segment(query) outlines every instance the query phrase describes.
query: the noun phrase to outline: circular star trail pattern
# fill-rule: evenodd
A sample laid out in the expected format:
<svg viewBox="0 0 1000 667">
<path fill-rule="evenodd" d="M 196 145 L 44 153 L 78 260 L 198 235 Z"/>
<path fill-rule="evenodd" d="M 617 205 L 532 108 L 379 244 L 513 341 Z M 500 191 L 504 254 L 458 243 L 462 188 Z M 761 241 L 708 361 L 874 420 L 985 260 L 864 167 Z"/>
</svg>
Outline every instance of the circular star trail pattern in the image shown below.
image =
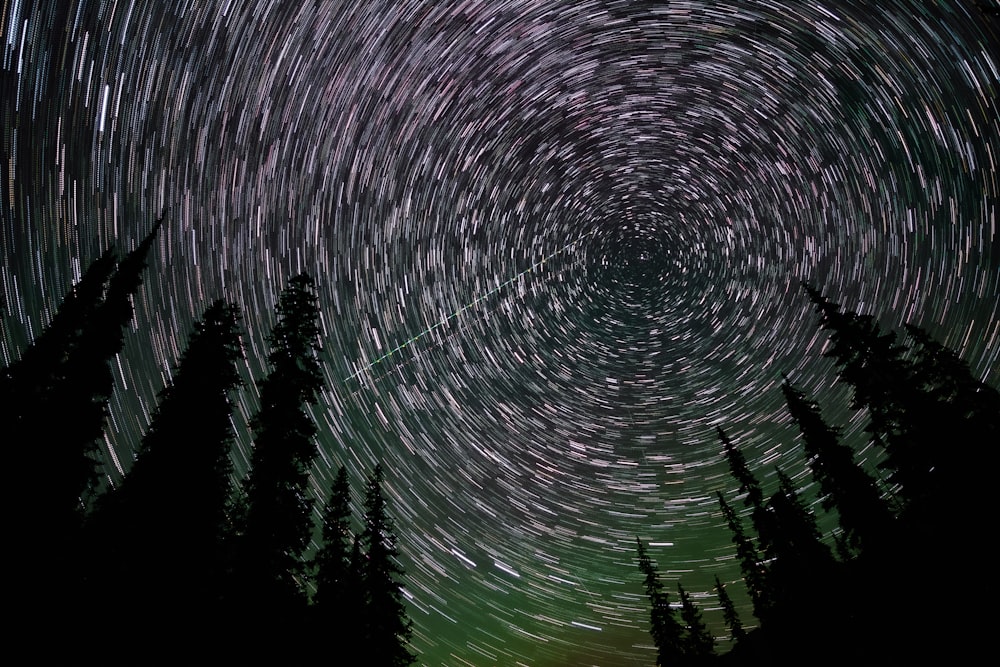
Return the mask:
<svg viewBox="0 0 1000 667">
<path fill-rule="evenodd" d="M 377 460 L 387 469 L 387 492 L 400 535 L 415 648 L 426 665 L 645 665 L 654 662 L 634 544 L 640 535 L 670 585 L 682 579 L 720 636 L 725 633 L 710 582 L 740 577 L 713 493 L 736 494 L 721 458 L 714 428 L 724 426 L 756 466 L 780 465 L 808 483 L 777 384 L 786 371 L 855 439 L 863 427 L 820 355 L 824 343 L 798 281 L 808 281 L 848 308 L 879 314 L 888 327 L 915 321 L 961 352 L 979 375 L 996 385 L 1000 354 L 998 198 L 1000 194 L 1000 29 L 996 2 L 647 2 L 518 0 L 314 2 L 4 1 L 2 18 L 2 356 L 6 364 L 39 332 L 67 287 L 108 242 L 131 247 L 165 210 L 166 222 L 137 302 L 137 324 L 121 357 L 107 441 L 107 476 L 117 479 L 128 463 L 192 323 L 211 300 L 224 295 L 244 308 L 248 379 L 260 377 L 277 293 L 299 271 L 316 275 L 321 297 L 327 391 L 314 413 L 321 430 L 314 486 L 326 490 L 338 465 L 348 465 L 357 493 Z M 245 425 L 257 402 L 251 384 L 236 402 L 242 468 L 251 444 Z M 730 587 L 751 621 L 740 585 Z"/>
</svg>

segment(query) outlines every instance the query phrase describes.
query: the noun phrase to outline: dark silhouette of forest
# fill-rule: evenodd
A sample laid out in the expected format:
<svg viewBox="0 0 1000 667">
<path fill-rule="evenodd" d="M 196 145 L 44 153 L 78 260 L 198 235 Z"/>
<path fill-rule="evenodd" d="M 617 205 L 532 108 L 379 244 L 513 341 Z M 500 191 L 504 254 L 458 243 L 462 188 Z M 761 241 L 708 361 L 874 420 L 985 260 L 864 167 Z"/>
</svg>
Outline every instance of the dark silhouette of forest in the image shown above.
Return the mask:
<svg viewBox="0 0 1000 667">
<path fill-rule="evenodd" d="M 257 661 L 293 665 L 311 659 L 382 666 L 413 664 L 395 528 L 382 493 L 385 472 L 377 465 L 367 477 L 362 511 L 356 528 L 347 469 L 339 468 L 321 509 L 315 506 L 309 483 L 317 455 L 316 426 L 308 412 L 323 390 L 316 290 L 310 275 L 294 276 L 279 296 L 264 377 L 258 379 L 259 408 L 251 422 L 253 444 L 249 469 L 241 478 L 234 473 L 233 396 L 242 389 L 238 366 L 244 359 L 238 307 L 221 300 L 211 303 L 197 321 L 150 414 L 148 426 L 121 483 L 101 492 L 97 474 L 115 378 L 112 368 L 134 316 L 132 306 L 161 223 L 124 257 L 111 248 L 94 261 L 66 295 L 49 323 L 18 359 L 0 371 L 0 413 L 8 472 L 6 544 L 8 638 L 37 662 L 77 662 L 82 654 L 110 663 Z M 638 562 L 650 604 L 650 629 L 660 665 L 928 664 L 957 664 L 976 647 L 973 597 L 987 594 L 979 576 L 986 557 L 985 528 L 975 523 L 988 506 L 991 470 L 984 453 L 1000 441 L 1000 393 L 974 378 L 966 362 L 917 327 L 907 327 L 905 339 L 881 330 L 873 316 L 849 312 L 806 285 L 840 383 L 847 385 L 870 445 L 880 453 L 879 469 L 869 471 L 821 413 L 819 406 L 786 376 L 781 387 L 791 420 L 796 424 L 821 509 L 834 516 L 837 529 L 825 536 L 795 482 L 780 469 L 763 478 L 721 427 L 716 435 L 739 491 L 717 495 L 755 618 L 742 620 L 724 584 L 716 578 L 716 594 L 731 636 L 728 646 L 718 646 L 683 585 L 668 593 L 644 544 L 637 539 Z"/>
<path fill-rule="evenodd" d="M 674 605 L 644 544 L 637 539 L 638 561 L 650 603 L 650 632 L 657 649 L 657 665 L 845 665 L 976 664 L 993 649 L 977 645 L 976 623 L 989 623 L 987 554 L 985 517 L 990 498 L 992 448 L 1000 443 L 1000 392 L 976 379 L 963 359 L 916 326 L 907 326 L 905 338 L 881 330 L 874 317 L 845 310 L 810 286 L 804 286 L 828 341 L 824 354 L 834 362 L 837 381 L 851 389 L 851 407 L 864 422 L 866 442 L 880 454 L 877 470 L 868 471 L 858 463 L 855 451 L 843 442 L 840 430 L 824 421 L 819 405 L 785 376 L 781 387 L 790 417 L 800 432 L 802 447 L 822 511 L 832 513 L 837 529 L 825 537 L 796 484 L 780 469 L 773 470 L 777 486 L 768 493 L 759 470 L 752 470 L 740 449 L 720 427 L 717 433 L 725 460 L 738 486 L 735 497 L 717 494 L 755 617 L 750 623 L 741 620 L 724 584 L 716 578 L 716 592 L 730 635 L 727 647 L 716 647 L 700 615 L 681 586 Z"/>
<path fill-rule="evenodd" d="M 237 662 L 297 664 L 317 657 L 336 664 L 362 646 L 361 664 L 403 666 L 416 661 L 409 647 L 411 627 L 403 602 L 395 529 L 382 492 L 384 473 L 379 465 L 368 476 L 359 530 L 355 530 L 347 470 L 339 468 L 317 525 L 308 484 L 316 455 L 316 427 L 308 411 L 325 385 L 320 366 L 317 296 L 311 276 L 294 276 L 280 295 L 267 358 L 268 373 L 258 381 L 259 409 L 252 420 L 253 446 L 248 474 L 236 480 L 231 454 L 235 442 L 232 395 L 242 386 L 237 366 L 243 358 L 238 307 L 220 300 L 210 304 L 192 331 L 151 416 L 134 461 L 119 485 L 98 492 L 99 454 L 115 382 L 111 368 L 133 319 L 133 304 L 159 224 L 121 260 L 112 247 L 91 264 L 62 301 L 50 323 L 17 360 L 0 372 L 0 412 L 7 469 L 18 477 L 8 496 L 6 614 L 10 653 L 41 664 L 75 664 L 84 658 L 119 664 Z M 320 532 L 319 549 L 309 549 L 315 532 Z"/>
</svg>

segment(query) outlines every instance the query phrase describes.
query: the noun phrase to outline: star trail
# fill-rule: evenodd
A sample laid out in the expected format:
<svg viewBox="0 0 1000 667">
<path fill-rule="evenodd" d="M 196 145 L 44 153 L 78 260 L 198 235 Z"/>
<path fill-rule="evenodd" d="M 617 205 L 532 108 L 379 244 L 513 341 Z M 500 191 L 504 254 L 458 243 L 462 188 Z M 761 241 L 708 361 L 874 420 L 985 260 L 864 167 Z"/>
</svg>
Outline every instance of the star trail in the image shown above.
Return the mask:
<svg viewBox="0 0 1000 667">
<path fill-rule="evenodd" d="M 864 427 L 821 355 L 825 340 L 799 281 L 807 281 L 847 308 L 878 314 L 886 328 L 916 322 L 963 355 L 979 378 L 1000 384 L 1000 5 L 990 1 L 842 1 L 406 0 L 305 1 L 3 0 L 0 16 L 3 148 L 0 178 L 0 360 L 7 365 L 38 335 L 67 289 L 110 242 L 131 249 L 166 211 L 136 305 L 136 323 L 118 360 L 105 450 L 107 481 L 121 480 L 194 321 L 214 298 L 228 298 L 242 307 L 247 380 L 261 378 L 276 298 L 290 277 L 305 270 L 315 277 L 321 300 L 326 392 L 313 414 L 321 430 L 313 490 L 324 495 L 341 464 L 357 484 L 380 461 L 400 540 L 415 652 L 425 665 L 650 665 L 655 661 L 634 540 L 641 536 L 670 586 L 681 579 L 720 638 L 726 636 L 712 581 L 737 582 L 741 574 L 714 493 L 736 494 L 714 430 L 723 425 L 754 466 L 778 464 L 804 485 L 808 474 L 779 387 L 786 372 L 858 443 Z M 257 397 L 251 381 L 237 400 L 238 468 L 245 470 Z M 736 584 L 728 589 L 752 625 L 747 596 Z"/>
</svg>

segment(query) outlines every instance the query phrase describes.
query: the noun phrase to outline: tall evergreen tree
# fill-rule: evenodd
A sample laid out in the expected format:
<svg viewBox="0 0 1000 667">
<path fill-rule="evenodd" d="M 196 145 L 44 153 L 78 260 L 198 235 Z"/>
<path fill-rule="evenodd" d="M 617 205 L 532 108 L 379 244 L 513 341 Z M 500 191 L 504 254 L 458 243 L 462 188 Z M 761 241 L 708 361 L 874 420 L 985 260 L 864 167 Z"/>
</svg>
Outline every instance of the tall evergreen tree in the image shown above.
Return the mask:
<svg viewBox="0 0 1000 667">
<path fill-rule="evenodd" d="M 65 430 L 73 428 L 59 401 L 66 394 L 65 383 L 81 381 L 70 373 L 83 337 L 99 309 L 118 258 L 110 248 L 90 264 L 80 280 L 67 293 L 49 324 L 18 359 L 0 371 L 0 419 L 3 425 L 6 462 L 14 481 L 5 487 L 7 538 L 16 548 L 9 550 L 8 576 L 5 582 L 5 606 L 13 610 L 10 636 L 15 639 L 25 634 L 17 627 L 22 623 L 30 632 L 44 624 L 65 625 L 73 614 L 78 531 L 83 519 L 81 497 L 90 483 L 93 466 L 88 448 L 74 450 L 77 441 L 66 438 Z M 96 397 L 85 397 L 88 403 Z"/>
<path fill-rule="evenodd" d="M 773 514 L 768 511 L 762 487 L 760 483 L 749 467 L 743 454 L 735 445 L 720 426 L 717 431 L 720 440 L 723 445 L 724 455 L 728 463 L 732 475 L 739 484 L 738 492 L 746 494 L 743 501 L 745 507 L 751 507 L 751 519 L 753 526 L 756 531 L 761 550 L 767 555 L 772 549 L 771 545 L 776 536 L 774 535 Z"/>
<path fill-rule="evenodd" d="M 705 623 L 700 612 L 682 585 L 678 581 L 678 591 L 681 601 L 681 618 L 686 628 L 686 648 L 685 652 L 688 658 L 688 662 L 695 665 L 706 664 L 714 654 L 714 638 Z"/>
<path fill-rule="evenodd" d="M 686 658 L 686 651 L 684 630 L 669 603 L 668 595 L 663 589 L 656 566 L 649 557 L 641 540 L 636 537 L 639 567 L 644 576 L 646 594 L 650 602 L 650 633 L 657 650 L 657 665 L 661 667 L 678 664 Z"/>
<path fill-rule="evenodd" d="M 945 416 L 951 428 L 960 431 L 962 435 L 974 434 L 987 440 L 1000 436 L 1000 392 L 973 376 L 967 362 L 952 350 L 934 339 L 922 328 L 907 324 L 906 330 L 915 343 L 913 359 L 914 375 L 921 389 L 926 392 L 937 406 L 948 408 Z"/>
<path fill-rule="evenodd" d="M 823 496 L 822 503 L 825 510 L 837 509 L 845 545 L 852 550 L 858 550 L 869 544 L 884 539 L 892 521 L 892 515 L 879 493 L 874 480 L 854 462 L 853 450 L 840 442 L 838 430 L 826 424 L 821 415 L 819 406 L 785 378 L 782 388 L 791 417 L 798 426 L 803 438 L 803 445 L 810 468 Z"/>
<path fill-rule="evenodd" d="M 3 399 L 0 404 L 5 426 L 8 430 L 24 418 L 24 412 L 64 379 L 66 360 L 79 344 L 82 333 L 102 303 L 108 283 L 118 261 L 114 248 L 110 247 L 89 265 L 79 281 L 73 285 L 64 297 L 51 321 L 19 358 L 0 372 L 0 387 Z"/>
<path fill-rule="evenodd" d="M 34 470 L 55 470 L 55 479 L 65 479 L 73 498 L 58 514 L 79 519 L 79 497 L 87 484 L 87 474 L 79 474 L 79 458 L 59 436 L 65 418 L 53 419 L 53 415 L 59 415 L 57 397 L 66 383 L 79 381 L 70 376 L 70 360 L 74 358 L 84 336 L 103 301 L 105 292 L 117 261 L 114 249 L 110 248 L 88 266 L 82 277 L 66 294 L 51 321 L 18 359 L 0 371 L 0 415 L 7 440 L 18 445 L 8 447 L 8 465 L 27 479 Z M 43 504 L 33 504 L 14 514 L 13 520 L 24 519 L 23 527 L 28 530 L 40 528 L 48 533 L 54 509 L 45 510 Z M 59 491 L 59 498 L 66 496 L 66 491 Z M 61 522 L 66 524 L 73 523 L 64 517 Z M 19 491 L 14 495 L 23 497 L 23 492 Z M 44 503 L 48 497 L 38 499 Z"/>
<path fill-rule="evenodd" d="M 717 492 L 717 496 L 723 515 L 732 534 L 732 540 L 736 547 L 737 555 L 746 587 L 752 603 L 754 615 L 763 622 L 767 619 L 773 604 L 768 579 L 768 571 L 751 537 L 747 535 L 739 517 L 725 499 L 721 492 Z"/>
<path fill-rule="evenodd" d="M 820 564 L 828 564 L 832 562 L 832 554 L 829 547 L 823 541 L 814 516 L 808 509 L 800 497 L 791 480 L 780 468 L 776 470 L 779 480 L 779 488 L 769 501 L 768 508 L 773 514 L 776 527 L 771 556 L 786 564 L 794 562 L 796 567 L 814 567 Z"/>
<path fill-rule="evenodd" d="M 717 575 L 715 576 L 715 589 L 722 609 L 725 622 L 730 632 L 731 639 L 737 643 L 745 640 L 747 634 L 743 627 L 742 623 L 734 603 Z"/>
<path fill-rule="evenodd" d="M 384 473 L 378 464 L 368 481 L 364 510 L 364 528 L 360 536 L 359 544 L 363 554 L 360 571 L 364 600 L 363 614 L 365 644 L 368 664 L 390 667 L 404 667 L 415 662 L 416 658 L 410 651 L 408 646 L 412 631 L 412 624 L 408 617 L 403 599 L 401 579 L 405 573 L 398 561 L 399 554 L 393 521 L 387 512 L 386 502 L 382 492 Z"/>
<path fill-rule="evenodd" d="M 951 500 L 968 497 L 970 492 L 988 491 L 992 486 L 988 466 L 967 466 L 968 461 L 981 455 L 982 443 L 1000 441 L 1000 392 L 974 377 L 968 365 L 958 354 L 935 340 L 924 330 L 909 324 L 906 330 L 913 341 L 912 356 L 915 383 L 930 405 L 926 415 L 920 415 L 920 431 L 924 438 L 940 446 L 946 444 L 951 453 L 937 461 L 940 489 L 931 510 L 948 522 L 966 501 L 962 500 L 952 506 Z M 989 502 L 984 494 L 979 494 L 977 502 Z"/>
<path fill-rule="evenodd" d="M 757 534 L 757 541 L 760 546 L 761 554 L 765 560 L 775 557 L 775 541 L 782 538 L 776 533 L 779 529 L 776 523 L 777 519 L 773 511 L 764 497 L 764 491 L 739 448 L 732 441 L 720 427 L 718 432 L 725 456 L 734 479 L 739 483 L 739 492 L 746 494 L 743 499 L 743 506 L 750 508 L 750 520 Z"/>
<path fill-rule="evenodd" d="M 229 453 L 234 439 L 231 394 L 241 383 L 236 364 L 242 359 L 237 308 L 217 300 L 207 309 L 195 328 L 174 371 L 172 381 L 160 392 L 159 403 L 143 439 L 136 462 L 119 487 L 101 498 L 88 524 L 88 547 L 95 570 L 105 569 L 104 577 L 95 583 L 95 595 L 112 591 L 118 625 L 132 628 L 131 635 L 152 633 L 161 638 L 167 633 L 193 640 L 201 636 L 216 613 L 223 592 L 219 585 L 223 572 L 224 541 L 229 533 L 232 464 Z M 184 617 L 149 625 L 147 616 L 161 608 L 188 608 Z"/>
<path fill-rule="evenodd" d="M 360 628 L 356 621 L 363 609 L 358 567 L 358 553 L 352 553 L 352 548 L 359 548 L 356 536 L 352 536 L 351 523 L 350 490 L 346 467 L 341 466 L 338 471 L 323 513 L 322 544 L 314 559 L 316 591 L 313 600 L 312 614 L 318 631 L 330 636 L 334 644 L 352 642 L 358 635 Z"/>
<path fill-rule="evenodd" d="M 234 594 L 243 613 L 258 615 L 254 610 L 260 608 L 289 621 L 305 608 L 306 598 L 303 583 L 306 565 L 302 557 L 312 534 L 312 502 L 307 489 L 311 466 L 317 452 L 314 440 L 317 428 L 307 408 L 317 402 L 324 383 L 318 359 L 320 353 L 317 299 L 313 279 L 303 274 L 292 278 L 280 296 L 277 311 L 278 320 L 270 335 L 269 372 L 260 385 L 260 408 L 252 422 L 254 441 L 250 471 L 245 482 L 246 512 L 234 563 Z"/>
<path fill-rule="evenodd" d="M 61 479 L 50 470 L 54 501 L 64 506 L 75 502 L 82 508 L 80 503 L 93 488 L 97 479 L 98 453 L 114 385 L 112 362 L 124 347 L 124 332 L 134 318 L 133 298 L 141 285 L 148 254 L 162 224 L 162 220 L 156 222 L 148 235 L 118 263 L 115 273 L 111 276 L 104 298 L 81 332 L 79 344 L 67 358 L 66 378 L 57 386 L 54 400 L 60 408 L 61 420 L 52 436 L 62 457 L 68 464 L 65 469 L 67 476 Z M 79 520 L 72 520 L 73 527 L 79 527 Z"/>
<path fill-rule="evenodd" d="M 147 255 L 161 223 L 157 222 L 147 237 L 115 267 L 117 256 L 111 248 L 94 261 L 64 300 L 47 328 L 14 364 L 0 372 L 0 393 L 6 434 L 15 445 L 8 448 L 11 468 L 23 479 L 32 481 L 16 487 L 18 511 L 12 513 L 9 529 L 12 538 L 24 548 L 15 556 L 17 577 L 11 583 L 9 599 L 22 610 L 22 619 L 34 615 L 72 614 L 70 602 L 79 565 L 78 544 L 88 498 L 96 484 L 99 449 L 114 383 L 110 365 L 123 346 L 124 330 L 132 320 L 131 298 L 139 287 Z M 40 471 L 44 471 L 44 487 L 39 487 Z"/>
<path fill-rule="evenodd" d="M 760 512 L 764 505 L 764 495 L 759 482 L 750 469 L 743 454 L 732 442 L 722 428 L 718 426 L 717 433 L 724 449 L 724 454 L 733 476 L 740 485 L 738 493 L 745 493 L 744 506 L 753 508 L 754 512 Z"/>
<path fill-rule="evenodd" d="M 46 470 L 46 491 L 33 495 L 33 502 L 20 513 L 24 529 L 36 537 L 22 536 L 29 543 L 44 535 L 51 546 L 73 539 L 83 522 L 85 498 L 97 480 L 97 456 L 114 382 L 110 363 L 123 347 L 125 329 L 132 320 L 131 298 L 140 285 L 147 254 L 162 222 L 158 222 L 146 238 L 116 266 L 116 252 L 111 247 L 90 265 L 79 282 L 67 294 L 49 325 L 16 362 L 0 373 L 0 395 L 5 429 L 10 440 L 21 444 L 11 448 L 12 466 L 26 474 L 39 470 Z"/>
<path fill-rule="evenodd" d="M 937 454 L 941 444 L 932 437 L 933 405 L 916 380 L 911 362 L 907 357 L 905 348 L 898 344 L 894 332 L 883 333 L 874 317 L 845 311 L 808 285 L 803 285 L 820 317 L 820 327 L 830 332 L 830 347 L 824 354 L 837 362 L 839 379 L 853 388 L 852 408 L 867 409 L 869 417 L 868 431 L 874 443 L 885 451 L 885 460 L 879 465 L 889 471 L 889 482 L 899 485 L 903 504 L 922 511 L 936 494 L 937 480 L 934 472 L 939 461 Z"/>
</svg>

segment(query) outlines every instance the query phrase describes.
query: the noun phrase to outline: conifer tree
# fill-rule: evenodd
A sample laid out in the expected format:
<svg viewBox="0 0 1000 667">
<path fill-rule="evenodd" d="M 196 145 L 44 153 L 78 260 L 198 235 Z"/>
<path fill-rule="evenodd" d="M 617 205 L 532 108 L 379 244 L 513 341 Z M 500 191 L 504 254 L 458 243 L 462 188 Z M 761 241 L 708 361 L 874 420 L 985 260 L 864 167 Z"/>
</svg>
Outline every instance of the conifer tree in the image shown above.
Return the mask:
<svg viewBox="0 0 1000 667">
<path fill-rule="evenodd" d="M 791 480 L 780 468 L 776 470 L 779 480 L 779 490 L 769 499 L 768 508 L 773 515 L 776 529 L 771 555 L 784 565 L 795 563 L 796 567 L 811 567 L 832 562 L 832 555 L 829 548 L 823 541 L 814 517 L 800 498 Z"/>
<path fill-rule="evenodd" d="M 81 332 L 79 344 L 68 357 L 65 378 L 57 385 L 54 400 L 61 416 L 56 432 L 52 436 L 68 465 L 65 470 L 68 476 L 61 479 L 50 470 L 55 501 L 65 506 L 75 501 L 82 510 L 81 501 L 93 488 L 97 478 L 97 456 L 114 384 L 112 361 L 123 350 L 125 330 L 132 321 L 134 314 L 132 300 L 142 283 L 142 274 L 146 266 L 147 258 L 162 222 L 156 222 L 148 235 L 118 263 L 115 273 L 110 278 L 104 298 Z"/>
<path fill-rule="evenodd" d="M 65 378 L 65 364 L 68 357 L 79 345 L 83 331 L 102 303 L 107 284 L 114 270 L 118 257 L 111 246 L 99 257 L 89 264 L 81 279 L 73 285 L 64 297 L 51 321 L 19 358 L 0 372 L 0 387 L 3 399 L 0 403 L 0 410 L 7 430 L 27 418 L 25 412 Z"/>
<path fill-rule="evenodd" d="M 408 646 L 412 631 L 412 624 L 408 617 L 403 600 L 401 579 L 405 573 L 398 561 L 399 554 L 393 521 L 387 512 L 386 502 L 382 492 L 384 474 L 380 464 L 376 466 L 368 481 L 364 509 L 364 527 L 358 543 L 363 555 L 360 568 L 361 582 L 364 598 L 362 615 L 368 664 L 390 667 L 404 667 L 416 661 Z"/>
<path fill-rule="evenodd" d="M 743 506 L 752 507 L 756 513 L 764 506 L 764 496 L 759 482 L 750 470 L 745 458 L 741 451 L 734 445 L 722 428 L 718 426 L 717 430 L 718 436 L 723 445 L 724 453 L 732 475 L 740 485 L 738 493 L 746 493 Z"/>
<path fill-rule="evenodd" d="M 845 547 L 855 551 L 884 538 L 891 524 L 892 516 L 887 506 L 880 496 L 874 480 L 855 463 L 852 449 L 840 443 L 838 430 L 825 424 L 819 406 L 785 378 L 782 388 L 791 417 L 798 426 L 803 438 L 803 446 L 808 462 L 822 495 L 822 505 L 826 510 L 837 509 Z"/>
<path fill-rule="evenodd" d="M 12 468 L 27 474 L 44 469 L 46 473 L 46 492 L 37 494 L 22 514 L 24 529 L 55 537 L 57 542 L 74 539 L 83 521 L 85 499 L 97 480 L 97 456 L 114 382 L 110 364 L 123 347 L 125 329 L 132 320 L 131 298 L 140 286 L 147 255 L 161 223 L 157 222 L 147 237 L 116 266 L 117 256 L 111 247 L 90 265 L 79 282 L 69 291 L 49 325 L 16 362 L 0 373 L 0 395 L 5 429 L 10 440 L 20 444 L 11 448 Z"/>
<path fill-rule="evenodd" d="M 657 650 L 657 665 L 661 667 L 678 664 L 686 658 L 684 630 L 669 603 L 668 595 L 663 589 L 656 566 L 649 557 L 641 540 L 636 537 L 639 567 L 645 578 L 644 582 L 647 596 L 650 602 L 650 633 Z"/>
<path fill-rule="evenodd" d="M 852 636 L 853 616 L 851 612 L 852 596 L 844 594 L 849 590 L 842 582 L 841 572 L 828 545 L 824 543 L 814 517 L 800 497 L 791 480 L 782 470 L 778 469 L 779 488 L 769 500 L 768 509 L 774 516 L 775 534 L 769 566 L 768 583 L 773 605 L 768 629 L 772 647 L 786 664 L 794 664 L 801 659 L 801 652 L 812 645 L 829 643 L 833 664 L 839 664 L 845 647 L 835 646 L 841 636 Z"/>
<path fill-rule="evenodd" d="M 82 277 L 67 293 L 49 324 L 13 363 L 0 371 L 0 418 L 3 423 L 6 463 L 14 481 L 5 487 L 7 533 L 10 544 L 17 546 L 9 551 L 8 576 L 5 581 L 6 607 L 15 611 L 10 635 L 15 638 L 22 634 L 16 624 L 23 624 L 32 631 L 43 623 L 66 624 L 77 591 L 70 591 L 77 577 L 76 541 L 83 516 L 81 497 L 92 480 L 93 465 L 89 448 L 75 449 L 77 441 L 66 438 L 64 431 L 73 426 L 62 412 L 61 397 L 66 394 L 65 383 L 80 381 L 70 375 L 71 364 L 82 338 L 99 309 L 118 258 L 111 247 L 89 265 Z"/>
<path fill-rule="evenodd" d="M 951 507 L 951 500 L 968 497 L 969 492 L 986 491 L 992 487 L 988 466 L 967 466 L 968 461 L 979 456 L 982 442 L 1000 442 L 1000 392 L 974 377 L 967 363 L 953 351 L 935 340 L 924 330 L 912 325 L 906 325 L 909 336 L 915 343 L 912 350 L 913 376 L 918 389 L 925 395 L 930 407 L 919 423 L 923 437 L 939 446 L 946 444 L 951 455 L 938 458 L 940 487 L 934 506 L 928 508 L 949 521 L 956 511 L 962 511 L 963 500 Z M 979 494 L 978 501 L 989 502 L 984 494 Z"/>
<path fill-rule="evenodd" d="M 84 333 L 90 326 L 104 299 L 104 294 L 117 260 L 113 248 L 109 248 L 88 266 L 82 277 L 66 294 L 51 321 L 19 358 L 0 372 L 0 412 L 6 439 L 18 445 L 9 447 L 8 462 L 10 469 L 25 476 L 36 470 L 54 471 L 54 478 L 64 480 L 65 489 L 58 492 L 60 498 L 70 494 L 72 498 L 59 514 L 79 518 L 79 498 L 88 483 L 87 470 L 81 476 L 79 458 L 87 452 L 75 453 L 61 437 L 59 429 L 64 425 L 64 418 L 53 419 L 53 415 L 59 415 L 57 397 L 68 381 L 78 381 L 69 376 L 69 361 L 75 356 Z M 13 519 L 22 518 L 26 529 L 44 526 L 43 530 L 48 532 L 54 510 L 42 511 L 42 505 L 32 504 L 22 509 L 32 513 L 18 512 Z"/>
<path fill-rule="evenodd" d="M 773 516 L 767 509 L 762 488 L 756 477 L 750 469 L 743 454 L 728 437 L 720 426 L 717 432 L 724 449 L 724 455 L 729 465 L 731 473 L 740 486 L 738 492 L 747 494 L 743 501 L 745 507 L 751 507 L 751 520 L 756 531 L 761 549 L 766 554 L 771 551 L 771 542 L 775 539 L 773 521 Z"/>
<path fill-rule="evenodd" d="M 729 630 L 731 638 L 734 642 L 738 643 L 742 641 L 746 638 L 746 632 L 744 629 L 735 606 L 731 598 L 717 575 L 715 577 L 715 587 L 721 607 L 722 607 L 724 619 Z"/>
<path fill-rule="evenodd" d="M 686 648 L 685 653 L 688 658 L 688 662 L 692 664 L 706 664 L 714 654 L 714 638 L 706 626 L 701 613 L 681 584 L 678 581 L 678 591 L 681 601 L 681 618 L 686 628 Z"/>
<path fill-rule="evenodd" d="M 934 471 L 937 466 L 939 444 L 932 436 L 933 405 L 915 379 L 912 364 L 907 358 L 905 348 L 898 344 L 894 332 L 883 333 L 873 317 L 845 311 L 808 285 L 803 285 L 820 316 L 820 327 L 830 332 L 830 347 L 824 354 L 837 362 L 839 379 L 853 388 L 852 408 L 868 410 L 869 422 L 867 429 L 876 445 L 884 449 L 886 458 L 879 466 L 888 470 L 890 483 L 899 485 L 904 504 L 922 511 L 936 493 L 937 480 Z"/>
<path fill-rule="evenodd" d="M 740 518 L 727 502 L 721 492 L 716 493 L 723 515 L 732 534 L 732 540 L 736 547 L 737 555 L 746 587 L 752 603 L 754 615 L 763 622 L 767 619 L 773 605 L 771 593 L 769 589 L 768 572 L 752 539 L 746 535 Z"/>
<path fill-rule="evenodd" d="M 317 452 L 314 440 L 317 428 L 307 408 L 317 402 L 324 383 L 318 359 L 320 351 L 317 300 L 313 279 L 302 273 L 291 280 L 280 296 L 277 311 L 278 320 L 270 336 L 269 372 L 260 385 L 260 408 L 252 422 L 254 441 L 250 471 L 245 482 L 246 513 L 234 561 L 234 596 L 249 596 L 236 602 L 244 613 L 252 613 L 255 607 L 289 620 L 305 607 L 306 600 L 303 582 L 306 567 L 303 556 L 312 532 L 312 501 L 307 492 L 310 469 Z"/>
<path fill-rule="evenodd" d="M 105 575 L 95 583 L 94 595 L 113 593 L 117 622 L 133 632 L 154 632 L 164 637 L 168 630 L 190 640 L 206 629 L 223 592 L 219 585 L 223 572 L 224 541 L 229 532 L 232 464 L 229 451 L 234 440 L 231 394 L 241 383 L 236 364 L 242 357 L 237 308 L 216 300 L 198 321 L 169 383 L 159 394 L 159 403 L 140 446 L 137 460 L 119 487 L 101 497 L 88 524 L 88 550 L 93 556 L 91 564 Z M 161 608 L 189 608 L 180 621 L 148 624 L 148 615 Z"/>
<path fill-rule="evenodd" d="M 350 491 L 346 467 L 341 466 L 338 471 L 323 513 L 322 544 L 314 559 L 316 591 L 313 600 L 313 615 L 318 631 L 330 636 L 334 643 L 348 643 L 357 637 L 359 628 L 355 622 L 362 610 L 361 589 L 357 571 L 358 553 L 352 553 L 352 549 L 358 549 L 357 535 L 352 537 L 351 524 Z"/>
<path fill-rule="evenodd" d="M 1000 437 L 1000 392 L 974 377 L 966 361 L 952 350 L 932 338 L 925 330 L 913 325 L 906 325 L 907 332 L 915 342 L 913 359 L 914 375 L 921 389 L 927 393 L 936 406 L 947 409 L 944 421 L 948 422 L 951 429 L 960 431 L 962 435 L 975 434 L 988 440 Z"/>
<path fill-rule="evenodd" d="M 8 463 L 19 479 L 33 480 L 17 490 L 18 510 L 12 514 L 8 533 L 22 549 L 15 555 L 17 578 L 11 582 L 8 598 L 30 618 L 35 610 L 49 617 L 57 613 L 71 614 L 79 565 L 79 541 L 89 496 L 96 486 L 98 456 L 114 382 L 110 364 L 123 347 L 124 331 L 133 318 L 131 299 L 139 287 L 147 255 L 161 223 L 157 222 L 147 237 L 116 266 L 117 256 L 112 247 L 94 261 L 63 301 L 49 325 L 17 361 L 0 373 L 0 399 L 5 431 L 11 443 Z M 39 471 L 44 471 L 44 488 L 38 488 Z"/>
</svg>

